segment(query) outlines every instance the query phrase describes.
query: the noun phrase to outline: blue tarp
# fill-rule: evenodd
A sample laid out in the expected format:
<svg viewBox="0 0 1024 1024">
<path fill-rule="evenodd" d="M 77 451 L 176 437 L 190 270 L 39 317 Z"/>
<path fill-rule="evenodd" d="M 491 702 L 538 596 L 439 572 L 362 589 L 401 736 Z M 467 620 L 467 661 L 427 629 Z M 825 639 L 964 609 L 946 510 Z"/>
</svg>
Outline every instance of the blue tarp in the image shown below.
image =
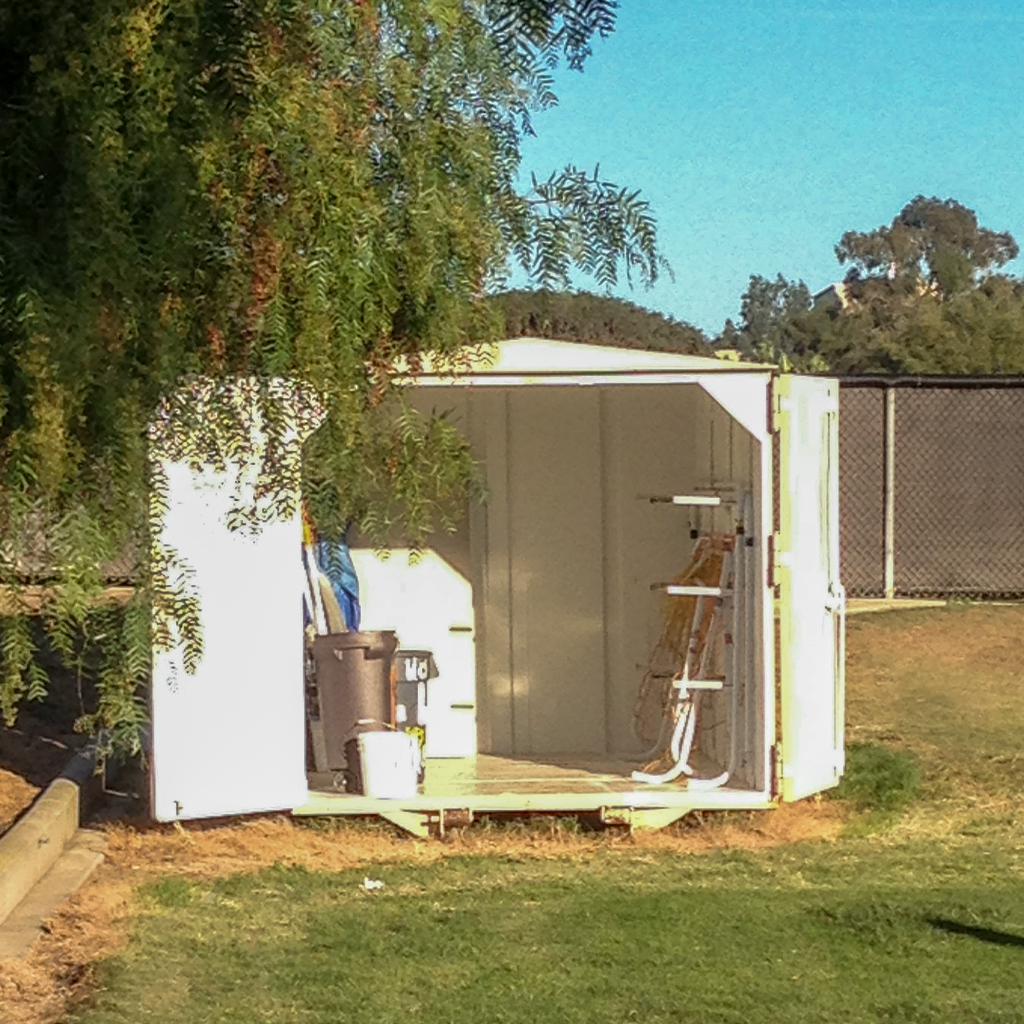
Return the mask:
<svg viewBox="0 0 1024 1024">
<path fill-rule="evenodd" d="M 341 608 L 347 629 L 351 631 L 358 631 L 360 626 L 359 585 L 347 542 L 343 539 L 333 543 L 320 539 L 315 544 L 316 557 L 320 571 L 324 573 L 330 582 L 332 590 Z"/>
</svg>

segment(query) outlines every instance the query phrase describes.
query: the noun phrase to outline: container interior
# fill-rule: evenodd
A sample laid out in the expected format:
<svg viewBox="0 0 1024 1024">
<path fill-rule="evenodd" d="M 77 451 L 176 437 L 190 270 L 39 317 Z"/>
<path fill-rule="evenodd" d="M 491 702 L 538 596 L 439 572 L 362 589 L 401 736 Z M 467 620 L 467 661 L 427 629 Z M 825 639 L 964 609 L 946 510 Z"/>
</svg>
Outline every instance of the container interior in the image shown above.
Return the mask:
<svg viewBox="0 0 1024 1024">
<path fill-rule="evenodd" d="M 719 773 L 729 762 L 734 728 L 738 744 L 727 788 L 762 791 L 765 785 L 764 586 L 764 544 L 756 529 L 761 522 L 761 444 L 697 384 L 585 385 L 421 387 L 412 389 L 412 402 L 422 411 L 446 411 L 465 432 L 486 476 L 487 502 L 471 508 L 457 533 L 436 535 L 429 547 L 472 588 L 475 641 L 476 750 L 522 766 L 523 779 L 531 776 L 530 762 L 586 771 L 594 762 L 613 763 L 623 778 L 650 757 L 651 742 L 637 736 L 633 723 L 640 687 L 665 624 L 666 598 L 657 585 L 672 582 L 689 563 L 699 536 L 735 532 L 738 505 L 697 509 L 650 498 L 715 493 L 729 499 L 750 495 L 754 522 L 745 525 L 747 580 L 738 616 L 725 626 L 735 654 L 726 688 L 699 693 L 691 762 L 698 775 Z"/>
</svg>

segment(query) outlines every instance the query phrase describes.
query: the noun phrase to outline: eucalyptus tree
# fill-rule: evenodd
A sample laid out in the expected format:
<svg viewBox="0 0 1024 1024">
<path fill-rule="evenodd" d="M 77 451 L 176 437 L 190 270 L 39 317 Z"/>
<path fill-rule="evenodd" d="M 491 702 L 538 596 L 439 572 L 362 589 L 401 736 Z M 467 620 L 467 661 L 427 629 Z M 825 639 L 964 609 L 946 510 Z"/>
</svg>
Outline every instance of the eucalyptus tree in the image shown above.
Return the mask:
<svg viewBox="0 0 1024 1024">
<path fill-rule="evenodd" d="M 1001 269 L 1018 256 L 1019 248 L 1011 233 L 980 226 L 976 213 L 954 199 L 916 196 L 888 224 L 866 232 L 845 231 L 835 249 L 839 262 L 850 266 L 832 301 L 816 304 L 803 283 L 752 277 L 742 300 L 740 326 L 728 320 L 716 344 L 740 348 L 747 356 L 778 361 L 801 372 L 874 373 L 1018 373 L 1024 370 L 1024 282 Z"/>
<path fill-rule="evenodd" d="M 426 352 L 444 360 L 496 336 L 499 319 L 486 300 L 517 262 L 543 287 L 564 286 L 574 265 L 609 286 L 623 273 L 649 286 L 664 268 L 650 211 L 638 193 L 571 166 L 520 187 L 520 144 L 537 112 L 555 103 L 552 72 L 560 61 L 582 70 L 593 39 L 613 32 L 615 0 L 10 0 L 0 8 L 0 571 L 5 603 L 0 640 L 0 709 L 10 725 L 21 703 L 47 690 L 28 621 L 26 585 L 44 583 L 41 611 L 50 639 L 69 664 L 81 665 L 102 649 L 97 702 L 78 724 L 118 746 L 137 749 L 150 656 L 151 612 L 157 611 L 157 643 L 183 637 L 194 661 L 202 649 L 194 599 L 158 538 L 162 481 L 149 456 L 151 443 L 181 458 L 216 464 L 251 450 L 253 422 L 261 428 L 255 489 L 239 506 L 240 526 L 287 512 L 289 488 L 300 481 L 319 529 L 334 538 L 352 521 L 378 539 L 399 528 L 413 544 L 452 520 L 477 485 L 466 443 L 447 420 L 415 417 L 395 396 L 396 366 L 416 367 Z M 106 565 L 126 551 L 136 552 L 135 594 L 123 612 L 97 605 Z M 281 400 L 281 380 L 298 382 L 290 404 Z M 299 422 L 321 425 L 301 446 Z"/>
<path fill-rule="evenodd" d="M 919 195 L 904 206 L 890 224 L 867 232 L 846 231 L 834 250 L 841 264 L 850 263 L 856 277 L 882 277 L 894 281 L 904 281 L 915 291 L 930 289 L 949 297 L 977 286 L 982 279 L 1018 256 L 1019 248 L 1011 233 L 994 231 L 979 225 L 976 212 L 955 200 Z"/>
<path fill-rule="evenodd" d="M 1018 244 L 1010 233 L 980 226 L 976 212 L 954 199 L 918 196 L 907 203 L 890 223 L 867 232 L 847 231 L 835 248 L 838 260 L 851 265 L 845 281 L 846 307 L 828 319 L 819 318 L 817 348 L 824 360 L 837 372 L 940 373 L 990 373 L 1019 372 L 1024 366 L 1024 294 L 1020 281 L 1005 274 L 1001 269 L 1020 254 Z"/>
</svg>

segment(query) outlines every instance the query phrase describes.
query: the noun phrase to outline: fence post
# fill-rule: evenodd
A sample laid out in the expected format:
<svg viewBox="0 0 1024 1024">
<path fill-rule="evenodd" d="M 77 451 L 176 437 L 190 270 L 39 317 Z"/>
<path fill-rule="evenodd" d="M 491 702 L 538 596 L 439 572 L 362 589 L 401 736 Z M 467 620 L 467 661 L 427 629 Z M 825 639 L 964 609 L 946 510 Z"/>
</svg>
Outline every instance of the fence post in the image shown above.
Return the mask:
<svg viewBox="0 0 1024 1024">
<path fill-rule="evenodd" d="M 883 418 L 884 436 L 884 531 L 883 535 L 884 557 L 884 593 L 886 599 L 892 599 L 895 595 L 894 574 L 895 466 L 895 389 L 892 385 L 886 385 L 884 395 L 884 414 Z"/>
</svg>

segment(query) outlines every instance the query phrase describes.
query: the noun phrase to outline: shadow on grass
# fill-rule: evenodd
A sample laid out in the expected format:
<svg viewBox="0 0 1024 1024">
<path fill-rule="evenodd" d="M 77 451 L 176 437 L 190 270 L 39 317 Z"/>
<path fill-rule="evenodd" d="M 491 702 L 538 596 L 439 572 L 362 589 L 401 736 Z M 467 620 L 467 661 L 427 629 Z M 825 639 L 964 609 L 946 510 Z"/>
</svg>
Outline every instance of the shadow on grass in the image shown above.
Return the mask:
<svg viewBox="0 0 1024 1024">
<path fill-rule="evenodd" d="M 1024 936 L 1021 936 L 995 930 L 963 924 L 952 920 L 941 918 L 929 918 L 927 922 L 935 928 L 949 933 L 967 935 L 976 939 L 993 944 L 1024 947 Z"/>
</svg>

